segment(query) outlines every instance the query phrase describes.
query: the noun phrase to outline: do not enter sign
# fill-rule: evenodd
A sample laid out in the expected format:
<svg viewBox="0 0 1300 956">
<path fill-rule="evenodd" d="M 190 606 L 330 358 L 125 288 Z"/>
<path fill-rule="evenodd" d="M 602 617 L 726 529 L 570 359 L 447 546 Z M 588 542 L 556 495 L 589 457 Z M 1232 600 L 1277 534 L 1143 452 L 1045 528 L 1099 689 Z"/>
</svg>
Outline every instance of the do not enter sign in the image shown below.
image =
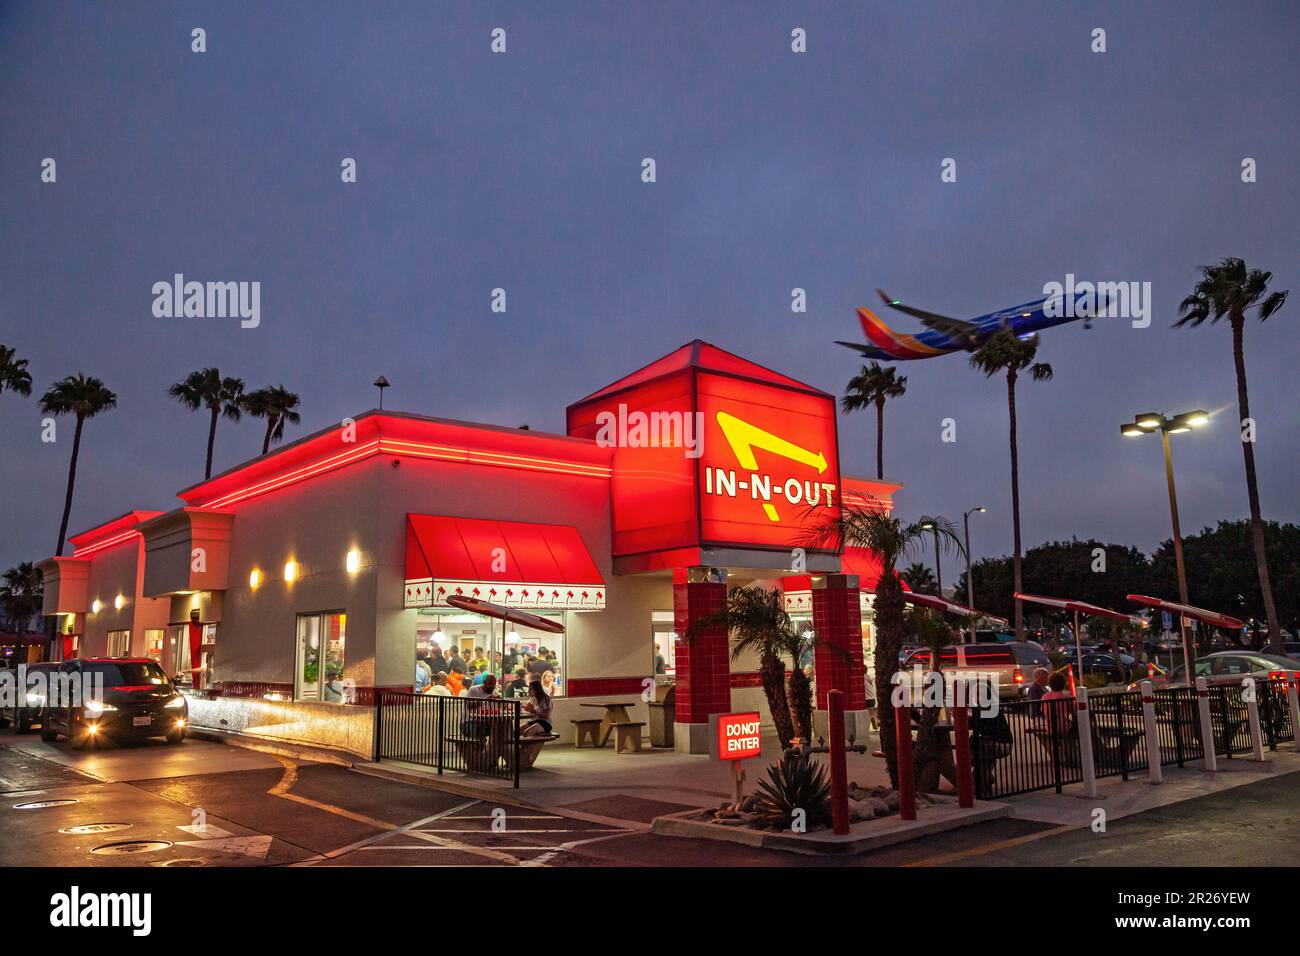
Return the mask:
<svg viewBox="0 0 1300 956">
<path fill-rule="evenodd" d="M 752 758 L 760 756 L 761 750 L 760 716 L 758 711 L 718 715 L 717 721 L 716 755 L 718 759 L 732 761 Z"/>
</svg>

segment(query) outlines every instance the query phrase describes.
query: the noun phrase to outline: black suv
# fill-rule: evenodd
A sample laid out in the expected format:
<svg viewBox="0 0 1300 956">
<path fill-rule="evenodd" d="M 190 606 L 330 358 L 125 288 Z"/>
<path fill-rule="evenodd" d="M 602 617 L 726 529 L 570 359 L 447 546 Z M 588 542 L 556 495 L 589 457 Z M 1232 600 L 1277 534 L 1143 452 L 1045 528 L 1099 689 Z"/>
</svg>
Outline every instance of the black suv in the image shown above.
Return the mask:
<svg viewBox="0 0 1300 956">
<path fill-rule="evenodd" d="M 150 659 L 91 658 L 64 662 L 58 673 L 72 683 L 80 683 L 84 696 L 74 704 L 64 701 L 51 701 L 43 708 L 41 738 L 50 743 L 61 734 L 67 736 L 75 749 L 82 749 L 90 742 L 104 738 L 131 739 L 162 736 L 171 744 L 182 742 L 186 732 L 188 716 L 187 701 L 158 664 Z M 97 699 L 92 688 L 101 682 L 102 688 Z"/>
</svg>

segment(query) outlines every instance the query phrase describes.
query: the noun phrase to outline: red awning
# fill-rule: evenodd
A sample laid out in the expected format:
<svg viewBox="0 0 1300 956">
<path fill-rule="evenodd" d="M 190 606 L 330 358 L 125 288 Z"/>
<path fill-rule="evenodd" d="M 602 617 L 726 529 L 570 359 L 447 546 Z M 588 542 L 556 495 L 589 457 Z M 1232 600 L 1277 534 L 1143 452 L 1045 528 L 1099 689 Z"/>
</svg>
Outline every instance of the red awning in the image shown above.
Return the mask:
<svg viewBox="0 0 1300 956">
<path fill-rule="evenodd" d="M 1083 615 L 1101 617 L 1128 622 L 1132 620 L 1131 616 L 1086 602 L 1064 599 L 1052 598 L 1016 592 L 1014 596 L 1016 599 L 1078 613 Z"/>
<path fill-rule="evenodd" d="M 540 609 L 603 609 L 605 601 L 605 583 L 576 528 L 570 526 L 409 514 L 407 527 L 405 607 L 447 606 L 447 597 L 454 595 L 477 598 L 506 606 Z"/>
<path fill-rule="evenodd" d="M 1216 627 L 1239 630 L 1245 627 L 1245 622 L 1221 613 L 1192 606 L 1180 604 L 1142 595 L 1130 594 L 1126 598 L 1135 603 L 1191 618 Z"/>
<path fill-rule="evenodd" d="M 965 617 L 975 616 L 985 618 L 1005 625 L 1009 623 L 1006 619 L 937 597 L 932 595 L 908 591 L 903 594 L 905 602 L 926 607 L 930 609 Z"/>
</svg>

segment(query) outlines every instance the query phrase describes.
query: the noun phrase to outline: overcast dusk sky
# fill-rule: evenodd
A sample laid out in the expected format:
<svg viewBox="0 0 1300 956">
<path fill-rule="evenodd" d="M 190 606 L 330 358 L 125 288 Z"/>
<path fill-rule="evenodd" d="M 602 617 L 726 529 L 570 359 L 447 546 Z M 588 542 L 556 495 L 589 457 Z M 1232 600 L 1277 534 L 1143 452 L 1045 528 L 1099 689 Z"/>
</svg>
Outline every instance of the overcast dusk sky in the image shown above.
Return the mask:
<svg viewBox="0 0 1300 956">
<path fill-rule="evenodd" d="M 72 424 L 43 444 L 37 398 L 56 378 L 78 371 L 104 379 L 120 405 L 86 426 L 70 532 L 133 508 L 172 509 L 176 491 L 201 479 L 207 421 L 167 397 L 168 385 L 210 364 L 257 387 L 279 382 L 302 395 L 302 435 L 374 406 L 376 375 L 390 379 L 387 408 L 562 433 L 566 404 L 696 337 L 837 394 L 861 363 L 834 339 L 861 339 L 854 308 L 876 304 L 875 287 L 928 309 L 963 318 L 1026 301 L 1071 272 L 1083 280 L 1151 282 L 1152 325 L 1142 330 L 1119 318 L 1046 331 L 1040 351 L 1056 379 L 1019 387 L 1022 508 L 1025 546 L 1077 534 L 1151 549 L 1170 532 L 1158 441 L 1121 439 L 1119 425 L 1138 411 L 1226 410 L 1209 430 L 1173 439 L 1184 531 L 1247 514 L 1228 327 L 1170 329 L 1199 265 L 1238 255 L 1300 296 L 1299 6 L 1291 2 L 1069 3 L 667 3 L 0 2 L 0 341 L 31 362 L 34 396 L 0 395 L 0 567 L 53 554 L 63 500 Z M 886 408 L 886 477 L 904 485 L 895 502 L 904 516 L 990 507 L 973 525 L 975 556 L 1010 553 L 1006 390 L 955 355 L 902 364 L 909 392 Z M 1270 320 L 1248 326 L 1246 345 L 1265 518 L 1300 520 L 1296 363 L 1300 352 L 1300 297 Z M 153 317 L 151 286 L 173 277 L 261 283 L 261 322 Z M 840 418 L 842 468 L 874 475 L 874 414 Z M 216 471 L 259 452 L 260 422 L 219 425 Z M 357 183 L 340 182 L 343 157 L 357 159 Z M 507 53 L 489 51 L 494 27 L 507 30 Z M 507 289 L 508 312 L 490 311 L 493 288 Z M 807 313 L 790 311 L 794 287 L 807 289 Z M 657 183 L 641 182 L 642 158 L 656 159 Z M 807 30 L 807 53 L 790 51 L 793 28 Z M 957 442 L 940 442 L 942 419 L 956 419 Z M 57 160 L 57 183 L 41 183 L 44 158 Z M 205 29 L 207 53 L 191 52 L 192 28 Z M 898 330 L 919 331 L 916 321 L 880 312 Z M 956 159 L 957 182 L 941 182 L 941 161 Z M 1258 182 L 1242 183 L 1244 157 L 1256 160 Z M 1106 53 L 1091 52 L 1096 27 L 1106 29 Z"/>
</svg>

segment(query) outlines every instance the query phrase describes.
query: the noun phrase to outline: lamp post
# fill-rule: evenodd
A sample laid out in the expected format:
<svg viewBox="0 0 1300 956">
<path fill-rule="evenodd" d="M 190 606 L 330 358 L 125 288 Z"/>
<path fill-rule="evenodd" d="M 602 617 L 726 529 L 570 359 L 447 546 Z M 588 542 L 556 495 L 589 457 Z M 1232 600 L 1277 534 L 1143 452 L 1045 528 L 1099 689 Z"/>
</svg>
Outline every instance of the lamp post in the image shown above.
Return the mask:
<svg viewBox="0 0 1300 956">
<path fill-rule="evenodd" d="M 966 531 L 966 606 L 975 609 L 975 581 L 971 579 L 971 515 L 978 514 L 983 514 L 988 508 L 981 505 L 962 512 L 962 524 Z M 974 627 L 971 627 L 971 637 L 974 637 Z"/>
<path fill-rule="evenodd" d="M 1136 437 L 1156 432 L 1160 432 L 1170 507 L 1174 549 L 1180 601 L 1184 605 L 1189 604 L 1176 494 L 1169 439 L 1169 435 L 1182 433 L 1207 425 L 1209 421 L 1209 413 L 1200 409 L 1169 416 L 1153 412 L 1142 413 L 1136 416 L 1133 422 L 1121 425 L 1121 434 L 1127 437 Z M 1193 679 L 1191 664 L 1193 659 L 1188 638 L 1186 617 L 1180 613 L 1179 618 L 1185 668 L 1189 686 Z"/>
<path fill-rule="evenodd" d="M 940 544 L 937 524 L 927 521 L 920 525 L 921 529 L 930 530 L 933 532 L 935 543 L 936 577 L 936 584 L 939 598 L 943 598 L 942 589 L 942 581 L 940 561 Z"/>
<path fill-rule="evenodd" d="M 375 387 L 379 389 L 379 410 L 382 411 L 383 407 L 383 395 L 384 389 L 390 387 L 390 382 L 382 375 L 377 378 L 373 384 Z"/>
</svg>

